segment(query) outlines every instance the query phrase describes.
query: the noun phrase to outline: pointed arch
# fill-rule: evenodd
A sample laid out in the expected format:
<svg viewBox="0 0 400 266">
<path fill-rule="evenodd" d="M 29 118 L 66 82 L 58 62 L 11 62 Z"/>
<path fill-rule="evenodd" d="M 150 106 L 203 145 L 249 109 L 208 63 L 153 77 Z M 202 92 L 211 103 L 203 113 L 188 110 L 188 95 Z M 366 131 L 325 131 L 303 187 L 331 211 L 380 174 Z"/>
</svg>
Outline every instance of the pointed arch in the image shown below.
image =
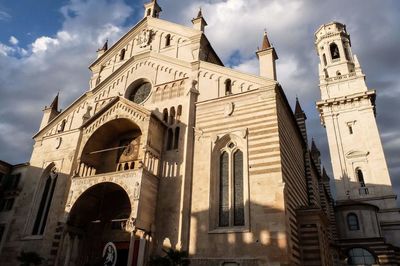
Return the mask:
<svg viewBox="0 0 400 266">
<path fill-rule="evenodd" d="M 43 173 L 41 180 L 45 179 L 43 188 L 38 208 L 36 214 L 35 219 L 32 230 L 32 235 L 43 235 L 47 222 L 48 217 L 57 180 L 58 175 L 57 170 L 54 163 L 49 164 Z"/>
</svg>

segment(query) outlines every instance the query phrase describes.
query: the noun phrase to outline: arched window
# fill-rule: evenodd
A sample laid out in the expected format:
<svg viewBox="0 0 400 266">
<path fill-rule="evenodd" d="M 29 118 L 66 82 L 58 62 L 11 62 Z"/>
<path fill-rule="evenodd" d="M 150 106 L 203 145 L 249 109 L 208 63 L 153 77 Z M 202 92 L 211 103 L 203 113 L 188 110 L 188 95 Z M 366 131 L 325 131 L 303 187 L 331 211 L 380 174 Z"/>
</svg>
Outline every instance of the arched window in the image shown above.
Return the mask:
<svg viewBox="0 0 400 266">
<path fill-rule="evenodd" d="M 373 254 L 367 250 L 362 248 L 353 248 L 348 251 L 348 255 L 347 264 L 350 265 L 371 265 L 376 264 L 376 260 Z"/>
<path fill-rule="evenodd" d="M 232 94 L 232 83 L 230 79 L 227 79 L 225 82 L 225 95 L 229 95 Z"/>
<path fill-rule="evenodd" d="M 119 56 L 120 61 L 124 60 L 125 56 L 125 51 L 127 50 L 123 49 L 122 49 Z"/>
<path fill-rule="evenodd" d="M 326 56 L 327 55 L 323 54 L 323 58 L 324 66 L 326 66 L 327 65 L 327 61 Z"/>
<path fill-rule="evenodd" d="M 363 173 L 361 169 L 357 169 L 356 172 L 357 177 L 358 181 L 359 182 L 361 187 L 366 187 L 364 179 Z"/>
<path fill-rule="evenodd" d="M 165 47 L 166 47 L 170 46 L 171 42 L 170 44 L 171 40 L 171 36 L 169 33 L 167 36 L 166 34 L 165 41 Z"/>
<path fill-rule="evenodd" d="M 229 142 L 222 150 L 219 157 L 219 178 L 218 213 L 218 227 L 239 226 L 245 226 L 244 193 L 244 180 L 243 153 L 233 142 Z"/>
<path fill-rule="evenodd" d="M 54 167 L 53 167 L 47 177 L 46 181 L 42 195 L 39 207 L 34 224 L 32 232 L 33 235 L 42 235 L 44 231 L 46 225 L 47 219 L 51 204 L 52 200 L 58 175 L 56 172 L 56 168 Z"/>
<path fill-rule="evenodd" d="M 177 120 L 179 121 L 182 114 L 182 105 L 178 105 L 177 110 Z"/>
<path fill-rule="evenodd" d="M 167 150 L 171 150 L 172 149 L 173 141 L 173 132 L 171 128 L 170 127 L 167 131 L 167 144 L 166 148 Z"/>
<path fill-rule="evenodd" d="M 179 145 L 179 138 L 180 132 L 180 128 L 178 125 L 175 129 L 174 139 L 174 143 L 173 147 L 174 149 L 178 149 Z"/>
<path fill-rule="evenodd" d="M 175 120 L 175 113 L 176 115 L 175 110 L 175 109 L 176 108 L 172 107 L 170 109 L 170 115 L 169 124 L 172 124 L 170 125 L 174 124 Z"/>
<path fill-rule="evenodd" d="M 151 9 L 148 9 L 147 12 L 147 16 L 150 16 L 151 14 Z"/>
<path fill-rule="evenodd" d="M 357 215 L 353 213 L 349 213 L 347 216 L 347 221 L 348 229 L 351 231 L 355 231 L 359 230 L 359 223 Z"/>
<path fill-rule="evenodd" d="M 333 60 L 336 59 L 340 58 L 339 50 L 337 45 L 336 43 L 332 43 L 331 45 L 330 43 L 330 49 L 331 57 Z"/>
<path fill-rule="evenodd" d="M 168 123 L 168 109 L 166 108 L 164 108 L 163 113 L 163 121 L 166 123 Z"/>
</svg>

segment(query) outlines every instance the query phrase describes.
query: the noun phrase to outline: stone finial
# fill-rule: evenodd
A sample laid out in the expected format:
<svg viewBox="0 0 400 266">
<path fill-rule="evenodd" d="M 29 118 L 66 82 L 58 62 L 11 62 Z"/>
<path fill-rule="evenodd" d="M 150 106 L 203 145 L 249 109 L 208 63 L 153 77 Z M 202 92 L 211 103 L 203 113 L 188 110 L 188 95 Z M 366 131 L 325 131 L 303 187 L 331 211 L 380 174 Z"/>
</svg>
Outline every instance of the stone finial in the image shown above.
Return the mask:
<svg viewBox="0 0 400 266">
<path fill-rule="evenodd" d="M 200 7 L 196 18 L 202 18 L 203 16 L 201 7 Z"/>
<path fill-rule="evenodd" d="M 108 40 L 107 38 L 102 48 L 98 49 L 98 53 L 100 51 L 102 51 L 104 52 L 108 50 Z"/>
</svg>

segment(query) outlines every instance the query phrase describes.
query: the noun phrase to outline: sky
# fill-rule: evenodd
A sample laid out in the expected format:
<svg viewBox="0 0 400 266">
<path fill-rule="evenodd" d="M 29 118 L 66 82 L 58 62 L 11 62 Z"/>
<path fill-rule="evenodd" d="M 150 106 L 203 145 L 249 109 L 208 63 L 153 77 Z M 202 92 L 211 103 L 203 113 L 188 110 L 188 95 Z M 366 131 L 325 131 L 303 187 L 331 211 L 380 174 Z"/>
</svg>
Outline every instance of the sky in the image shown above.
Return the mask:
<svg viewBox="0 0 400 266">
<path fill-rule="evenodd" d="M 191 19 L 196 16 L 199 6 L 208 24 L 204 32 L 226 66 L 245 72 L 258 74 L 258 62 L 255 52 L 260 44 L 265 29 L 278 54 L 277 69 L 278 79 L 293 107 L 297 95 L 307 116 L 308 135 L 313 137 L 322 154 L 323 163 L 330 173 L 331 168 L 325 129 L 321 126 L 315 104 L 320 96 L 318 85 L 318 59 L 314 45 L 314 33 L 321 24 L 336 21 L 346 24 L 351 37 L 352 49 L 360 61 L 369 88 L 377 90 L 377 120 L 391 176 L 396 192 L 400 193 L 400 117 L 397 113 L 400 109 L 400 52 L 400 2 L 393 0 L 340 0 L 332 1 L 310 0 L 158 0 L 162 9 L 161 18 L 191 27 Z M 87 90 L 90 74 L 88 67 L 96 58 L 96 50 L 108 39 L 111 46 L 143 17 L 143 0 L 46 0 L 36 1 L 26 0 L 12 1 L 0 0 L 0 159 L 14 164 L 29 161 L 33 143 L 32 137 L 37 131 L 41 120 L 43 107 L 50 104 L 55 95 L 60 91 L 60 107 L 65 108 Z"/>
</svg>

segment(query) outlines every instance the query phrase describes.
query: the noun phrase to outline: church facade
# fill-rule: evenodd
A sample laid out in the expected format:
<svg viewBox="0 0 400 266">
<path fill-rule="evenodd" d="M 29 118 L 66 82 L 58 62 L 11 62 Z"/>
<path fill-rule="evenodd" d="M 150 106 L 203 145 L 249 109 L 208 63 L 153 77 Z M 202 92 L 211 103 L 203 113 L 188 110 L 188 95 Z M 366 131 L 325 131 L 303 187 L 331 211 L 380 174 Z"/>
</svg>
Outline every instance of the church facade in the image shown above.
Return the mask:
<svg viewBox="0 0 400 266">
<path fill-rule="evenodd" d="M 154 257 L 166 255 L 163 250 L 187 251 L 191 265 L 398 265 L 399 217 L 374 116 L 374 91 L 368 91 L 358 61 L 351 53 L 349 36 L 341 23 L 324 24 L 316 33 L 316 46 L 321 59 L 320 74 L 321 100 L 317 105 L 328 134 L 338 201 L 333 200 L 329 179 L 321 165 L 320 154 L 314 142 L 308 143 L 305 114 L 297 100 L 294 113 L 277 78 L 275 62 L 279 58 L 265 33 L 257 55 L 260 65 L 260 76 L 244 73 L 225 67 L 213 49 L 204 32 L 207 24 L 201 12 L 192 20 L 193 28 L 186 27 L 160 19 L 161 7 L 154 0 L 144 6 L 144 18 L 110 48 L 107 43 L 97 51 L 98 57 L 89 67 L 92 73 L 89 89 L 61 113 L 58 107 L 58 97 L 45 109 L 39 131 L 35 136 L 32 156 L 21 177 L 19 192 L 14 204 L 12 218 L 8 218 L 0 248 L 0 265 L 16 265 L 21 252 L 34 252 L 43 258 L 43 265 L 149 265 Z M 366 131 L 373 141 L 354 146 L 354 137 Z M 352 128 L 354 136 L 346 136 L 336 133 Z M 336 146 L 347 147 L 338 151 Z"/>
</svg>

